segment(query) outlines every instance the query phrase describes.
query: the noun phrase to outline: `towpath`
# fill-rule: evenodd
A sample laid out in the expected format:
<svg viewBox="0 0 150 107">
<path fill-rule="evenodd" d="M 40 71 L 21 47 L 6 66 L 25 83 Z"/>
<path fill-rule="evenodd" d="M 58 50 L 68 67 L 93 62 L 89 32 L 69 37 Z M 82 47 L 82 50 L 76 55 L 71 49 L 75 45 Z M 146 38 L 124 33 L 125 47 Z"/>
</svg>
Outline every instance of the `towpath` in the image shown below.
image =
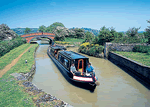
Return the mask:
<svg viewBox="0 0 150 107">
<path fill-rule="evenodd" d="M 5 69 L 0 70 L 0 79 L 8 70 L 12 69 L 10 68 L 12 67 L 17 63 L 24 53 L 25 53 L 34 45 L 32 45 L 29 47 L 22 53 L 15 59 L 9 64 L 8 65 L 3 68 Z"/>
</svg>

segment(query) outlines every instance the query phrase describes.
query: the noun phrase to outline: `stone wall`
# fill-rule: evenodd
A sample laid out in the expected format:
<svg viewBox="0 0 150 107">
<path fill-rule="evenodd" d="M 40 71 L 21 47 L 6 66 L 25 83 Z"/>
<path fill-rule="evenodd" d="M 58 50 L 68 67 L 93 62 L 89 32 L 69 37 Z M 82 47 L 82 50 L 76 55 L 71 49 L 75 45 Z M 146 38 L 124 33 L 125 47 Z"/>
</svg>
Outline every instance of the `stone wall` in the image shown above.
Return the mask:
<svg viewBox="0 0 150 107">
<path fill-rule="evenodd" d="M 141 45 L 150 46 L 150 45 L 149 45 L 145 43 L 142 44 L 138 43 L 126 44 L 116 43 L 106 42 L 104 48 L 104 56 L 107 57 L 108 57 L 109 50 L 110 51 L 124 51 L 128 52 L 133 50 L 134 46 L 139 45 Z"/>
<path fill-rule="evenodd" d="M 149 81 L 150 84 L 150 67 L 148 66 L 143 65 L 137 62 L 127 58 L 123 56 L 117 54 L 113 52 L 109 52 L 109 57 L 108 58 L 109 60 L 112 59 L 120 65 L 126 67 L 124 68 L 131 69 L 129 70 L 138 75 L 139 75 L 139 76 L 147 81 Z"/>
</svg>

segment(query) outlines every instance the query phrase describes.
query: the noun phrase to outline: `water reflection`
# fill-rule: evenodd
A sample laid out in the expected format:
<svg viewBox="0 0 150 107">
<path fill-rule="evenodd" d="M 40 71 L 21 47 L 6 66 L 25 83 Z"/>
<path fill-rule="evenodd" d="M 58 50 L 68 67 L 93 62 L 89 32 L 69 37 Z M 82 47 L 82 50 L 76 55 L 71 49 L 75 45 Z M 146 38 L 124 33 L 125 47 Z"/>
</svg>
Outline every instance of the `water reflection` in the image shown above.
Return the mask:
<svg viewBox="0 0 150 107">
<path fill-rule="evenodd" d="M 101 85 L 96 88 L 94 93 L 91 93 L 87 90 L 76 87 L 69 83 L 63 76 L 51 60 L 47 55 L 47 51 L 48 45 L 40 45 L 36 53 L 36 71 L 35 75 L 33 79 L 33 83 L 47 92 L 75 106 L 76 107 L 121 107 L 125 106 L 134 107 L 149 107 L 150 105 L 150 92 L 143 86 L 133 78 L 125 72 L 123 71 L 115 65 L 110 62 L 110 61 L 98 58 L 96 58 L 88 56 L 86 57 L 89 57 L 93 67 L 95 68 L 96 74 L 98 77 Z M 69 48 L 69 50 L 76 51 L 77 51 L 77 48 Z"/>
</svg>

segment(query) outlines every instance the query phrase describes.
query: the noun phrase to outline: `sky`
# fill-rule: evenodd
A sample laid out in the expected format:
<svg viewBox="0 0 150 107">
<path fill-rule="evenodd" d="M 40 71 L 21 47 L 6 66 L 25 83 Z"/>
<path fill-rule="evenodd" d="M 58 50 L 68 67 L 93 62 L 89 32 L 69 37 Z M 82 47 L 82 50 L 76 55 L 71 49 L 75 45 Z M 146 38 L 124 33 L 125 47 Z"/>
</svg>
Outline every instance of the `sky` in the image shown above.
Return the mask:
<svg viewBox="0 0 150 107">
<path fill-rule="evenodd" d="M 109 27 L 114 27 L 116 31 L 126 31 L 130 28 L 135 27 L 141 27 L 139 31 L 144 31 L 149 25 L 146 20 L 150 20 L 150 0 L 3 0 L 0 4 L 0 24 L 5 23 L 3 24 L 7 24 L 10 28 L 16 28 L 20 27 L 23 28 L 27 27 L 32 28 L 37 28 L 42 25 L 49 26 L 53 23 L 55 22 L 59 22 L 64 23 L 65 27 L 70 28 L 75 27 L 82 28 L 82 27 L 95 29 L 100 30 L 100 28 L 104 26 Z"/>
</svg>

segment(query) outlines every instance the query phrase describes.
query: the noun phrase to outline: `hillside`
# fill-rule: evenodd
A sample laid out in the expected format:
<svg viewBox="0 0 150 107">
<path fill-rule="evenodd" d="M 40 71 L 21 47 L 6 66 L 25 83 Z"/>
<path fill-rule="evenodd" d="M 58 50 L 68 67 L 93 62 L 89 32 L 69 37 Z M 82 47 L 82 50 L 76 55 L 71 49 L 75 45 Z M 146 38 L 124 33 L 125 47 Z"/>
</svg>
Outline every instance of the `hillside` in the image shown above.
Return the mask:
<svg viewBox="0 0 150 107">
<path fill-rule="evenodd" d="M 97 36 L 99 34 L 99 30 L 88 28 L 82 28 L 84 27 L 80 28 L 83 29 L 86 33 L 88 31 L 93 33 L 93 34 Z M 71 28 L 69 29 L 75 29 L 75 27 Z"/>
<path fill-rule="evenodd" d="M 25 28 L 13 28 L 12 30 L 18 34 L 19 35 L 20 35 L 24 34 Z M 31 28 L 30 27 L 31 31 L 30 33 L 34 33 L 38 31 L 38 28 Z"/>
<path fill-rule="evenodd" d="M 98 35 L 99 31 L 99 30 L 88 28 L 82 28 L 80 29 L 84 29 L 86 33 L 88 31 L 93 33 L 94 35 Z M 25 28 L 14 28 L 12 30 L 14 31 L 19 35 L 25 34 L 24 33 Z M 38 32 L 38 28 L 29 28 L 31 29 L 31 33 Z M 73 28 L 69 28 L 71 29 L 75 29 L 74 26 Z"/>
<path fill-rule="evenodd" d="M 98 35 L 100 30 L 93 29 L 89 28 L 83 28 L 83 27 L 80 29 L 84 29 L 85 32 L 89 31 L 90 32 L 91 32 L 95 35 L 97 36 Z M 14 31 L 19 35 L 25 34 L 24 33 L 25 28 L 14 28 L 12 30 Z M 38 32 L 38 28 L 29 28 L 31 29 L 31 33 L 33 33 Z M 137 33 L 143 33 L 145 31 L 140 31 Z M 71 28 L 68 29 L 75 29 L 75 27 Z M 124 33 L 126 32 L 124 31 L 119 31 Z"/>
</svg>

